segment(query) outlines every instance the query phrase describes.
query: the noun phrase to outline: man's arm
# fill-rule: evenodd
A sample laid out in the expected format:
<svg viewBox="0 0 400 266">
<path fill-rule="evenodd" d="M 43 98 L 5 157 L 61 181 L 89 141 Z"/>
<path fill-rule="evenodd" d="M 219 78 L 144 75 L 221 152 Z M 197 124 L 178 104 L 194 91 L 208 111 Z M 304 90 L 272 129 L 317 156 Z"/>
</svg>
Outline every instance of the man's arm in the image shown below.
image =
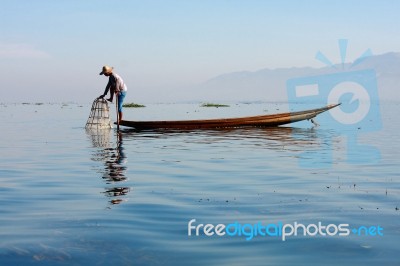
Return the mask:
<svg viewBox="0 0 400 266">
<path fill-rule="evenodd" d="M 103 94 L 104 95 L 99 96 L 101 97 L 105 97 L 107 94 L 111 86 L 111 80 L 109 79 L 108 83 Z"/>
</svg>

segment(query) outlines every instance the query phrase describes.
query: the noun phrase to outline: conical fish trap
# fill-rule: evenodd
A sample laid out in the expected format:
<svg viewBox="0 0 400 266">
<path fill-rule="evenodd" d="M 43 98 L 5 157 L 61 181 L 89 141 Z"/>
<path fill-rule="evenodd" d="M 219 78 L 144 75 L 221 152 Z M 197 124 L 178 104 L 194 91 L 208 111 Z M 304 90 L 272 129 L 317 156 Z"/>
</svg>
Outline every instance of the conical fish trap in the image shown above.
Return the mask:
<svg viewBox="0 0 400 266">
<path fill-rule="evenodd" d="M 85 128 L 90 129 L 107 129 L 112 128 L 112 124 L 111 124 L 109 112 L 109 108 L 108 104 L 106 100 L 102 98 L 99 98 L 95 99 L 92 105 L 90 114 L 86 124 Z"/>
</svg>

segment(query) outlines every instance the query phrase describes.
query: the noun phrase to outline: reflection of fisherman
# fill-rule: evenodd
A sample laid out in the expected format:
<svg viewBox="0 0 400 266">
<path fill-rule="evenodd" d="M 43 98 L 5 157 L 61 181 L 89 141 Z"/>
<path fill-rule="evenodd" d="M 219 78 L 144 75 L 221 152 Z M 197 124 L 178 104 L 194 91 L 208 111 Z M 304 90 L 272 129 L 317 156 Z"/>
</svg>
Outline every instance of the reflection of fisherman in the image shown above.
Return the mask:
<svg viewBox="0 0 400 266">
<path fill-rule="evenodd" d="M 118 131 L 117 135 L 118 133 L 117 147 L 114 149 L 109 149 L 111 154 L 110 159 L 106 163 L 107 176 L 103 177 L 106 179 L 110 181 L 122 181 L 126 180 L 126 178 L 124 174 L 124 170 L 126 170 L 126 167 L 122 165 L 126 162 L 126 157 L 124 151 L 124 149 L 122 143 L 122 133 Z"/>
<path fill-rule="evenodd" d="M 111 154 L 110 159 L 106 161 L 106 174 L 103 178 L 110 182 L 110 183 L 124 181 L 126 180 L 125 173 L 126 167 L 122 165 L 126 163 L 126 157 L 122 143 L 122 133 L 118 131 L 117 140 L 117 147 L 114 149 L 109 149 Z M 110 197 L 117 197 L 126 195 L 130 191 L 130 187 L 113 187 L 105 190 L 105 194 Z M 113 204 L 119 204 L 123 199 L 115 198 L 109 201 Z"/>
<path fill-rule="evenodd" d="M 124 150 L 122 138 L 122 133 L 120 132 L 118 132 L 118 136 L 119 136 L 117 144 L 117 161 L 116 159 L 117 164 L 121 165 L 126 163 L 126 156 Z"/>
</svg>

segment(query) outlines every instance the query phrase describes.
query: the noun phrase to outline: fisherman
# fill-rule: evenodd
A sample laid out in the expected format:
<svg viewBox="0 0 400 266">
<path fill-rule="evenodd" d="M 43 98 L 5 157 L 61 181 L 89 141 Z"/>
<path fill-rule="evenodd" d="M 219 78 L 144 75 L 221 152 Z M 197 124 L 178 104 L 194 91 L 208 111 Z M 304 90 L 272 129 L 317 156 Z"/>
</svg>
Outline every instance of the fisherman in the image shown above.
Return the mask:
<svg viewBox="0 0 400 266">
<path fill-rule="evenodd" d="M 123 101 L 126 95 L 127 89 L 127 87 L 122 78 L 117 74 L 113 72 L 113 67 L 105 66 L 103 66 L 102 70 L 99 75 L 104 75 L 110 78 L 104 92 L 104 94 L 100 96 L 100 98 L 104 98 L 107 94 L 110 89 L 110 98 L 106 100 L 110 101 L 108 102 L 113 102 L 114 93 L 115 94 L 116 94 L 118 98 L 118 112 L 119 120 L 118 122 L 122 120 L 123 115 L 122 110 Z"/>
</svg>

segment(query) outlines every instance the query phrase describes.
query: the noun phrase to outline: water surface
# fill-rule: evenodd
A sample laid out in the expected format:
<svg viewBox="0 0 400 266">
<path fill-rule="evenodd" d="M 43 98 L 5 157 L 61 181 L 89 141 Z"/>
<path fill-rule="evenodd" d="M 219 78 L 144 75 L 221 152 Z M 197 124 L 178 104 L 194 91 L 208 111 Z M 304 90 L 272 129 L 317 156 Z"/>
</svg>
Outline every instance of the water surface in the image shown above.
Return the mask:
<svg viewBox="0 0 400 266">
<path fill-rule="evenodd" d="M 400 105 L 396 103 L 381 104 L 383 127 L 380 131 L 361 134 L 360 142 L 377 147 L 381 156 L 380 160 L 366 164 L 352 164 L 346 161 L 346 140 L 340 131 L 323 123 L 323 117 L 318 120 L 320 127 L 313 127 L 311 123 L 296 124 L 292 127 L 195 131 L 155 131 L 139 132 L 125 128 L 118 134 L 115 129 L 98 132 L 85 131 L 84 126 L 90 111 L 90 104 L 0 104 L 0 119 L 2 126 L 0 144 L 1 155 L 0 168 L 0 261 L 2 265 L 200 265 L 244 265 L 375 264 L 380 263 L 392 265 L 400 263 L 398 243 L 400 239 L 400 183 L 398 179 L 400 167 L 398 134 Z M 197 223 L 227 224 L 235 222 L 255 224 L 259 222 L 270 223 L 347 223 L 353 226 L 380 226 L 384 228 L 384 236 L 363 236 L 351 235 L 347 237 L 294 236 L 284 241 L 277 237 L 255 237 L 247 242 L 245 237 L 188 236 L 188 222 L 195 218 Z M 125 117 L 133 119 L 186 119 L 239 116 L 286 111 L 286 104 L 256 103 L 252 104 L 233 104 L 228 108 L 201 108 L 196 104 L 154 104 L 142 109 L 126 110 Z M 354 152 L 360 158 L 367 158 L 368 154 Z"/>
</svg>

